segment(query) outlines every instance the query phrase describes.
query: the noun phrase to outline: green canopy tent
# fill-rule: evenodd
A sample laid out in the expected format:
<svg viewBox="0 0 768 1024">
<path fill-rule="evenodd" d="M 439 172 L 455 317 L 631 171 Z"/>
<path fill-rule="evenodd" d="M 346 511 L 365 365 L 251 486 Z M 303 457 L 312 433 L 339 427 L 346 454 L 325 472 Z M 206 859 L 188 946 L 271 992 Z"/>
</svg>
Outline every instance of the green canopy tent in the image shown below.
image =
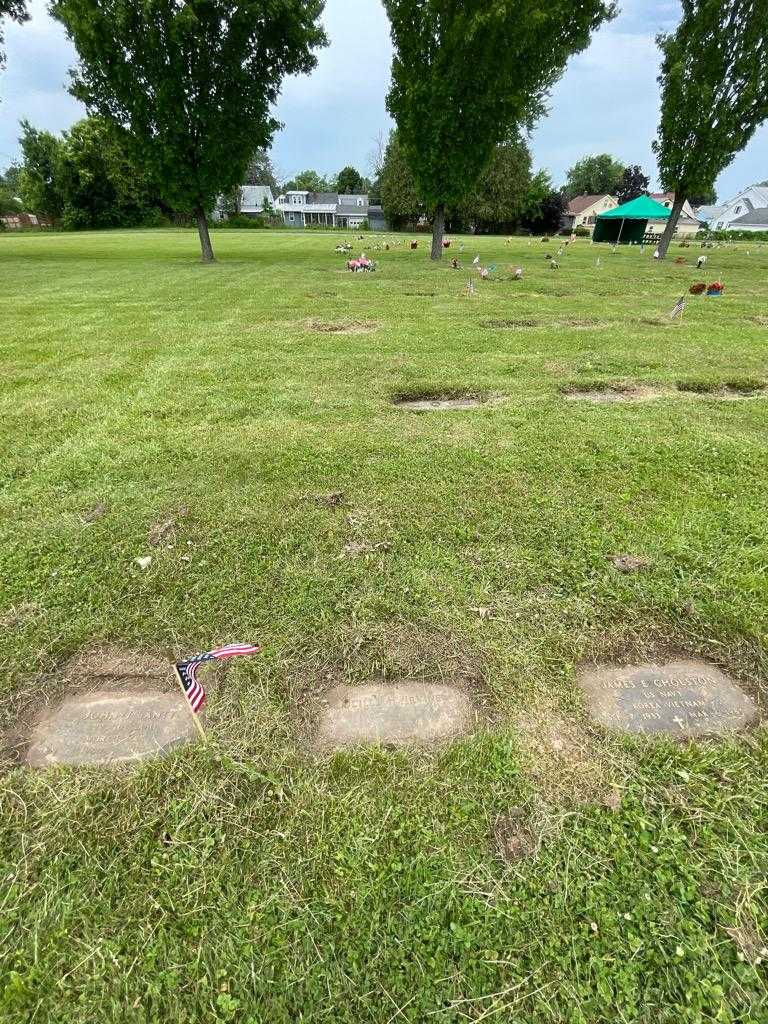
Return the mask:
<svg viewBox="0 0 768 1024">
<path fill-rule="evenodd" d="M 607 242 L 628 244 L 642 242 L 646 232 L 648 220 L 668 219 L 672 211 L 648 196 L 642 196 L 597 216 L 593 238 L 594 242 Z"/>
</svg>

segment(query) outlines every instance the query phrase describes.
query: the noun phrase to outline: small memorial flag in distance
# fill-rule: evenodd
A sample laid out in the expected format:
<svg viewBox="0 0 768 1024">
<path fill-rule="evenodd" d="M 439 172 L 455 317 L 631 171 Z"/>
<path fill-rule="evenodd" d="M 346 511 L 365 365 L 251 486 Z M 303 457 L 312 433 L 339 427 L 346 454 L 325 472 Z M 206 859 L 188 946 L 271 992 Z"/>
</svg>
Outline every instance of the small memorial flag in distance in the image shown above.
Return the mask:
<svg viewBox="0 0 768 1024">
<path fill-rule="evenodd" d="M 193 714 L 199 713 L 206 696 L 204 689 L 197 678 L 197 670 L 200 665 L 209 661 L 220 660 L 242 655 L 250 655 L 258 653 L 262 649 L 257 645 L 246 643 L 240 644 L 230 644 L 176 663 L 174 667 Z"/>
<path fill-rule="evenodd" d="M 685 307 L 685 303 L 684 296 L 681 296 L 676 305 L 672 311 L 670 315 L 671 319 L 674 319 L 679 316 L 683 313 Z"/>
</svg>

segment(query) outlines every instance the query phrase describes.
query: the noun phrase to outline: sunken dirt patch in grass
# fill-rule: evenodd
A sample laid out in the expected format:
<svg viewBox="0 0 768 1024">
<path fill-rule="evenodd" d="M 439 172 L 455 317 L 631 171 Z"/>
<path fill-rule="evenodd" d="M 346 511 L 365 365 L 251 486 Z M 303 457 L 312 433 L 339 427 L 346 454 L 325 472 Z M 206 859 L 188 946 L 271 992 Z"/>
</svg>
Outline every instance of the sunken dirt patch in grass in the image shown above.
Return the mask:
<svg viewBox="0 0 768 1024">
<path fill-rule="evenodd" d="M 597 383 L 586 383 L 567 385 L 561 389 L 561 395 L 571 401 L 586 401 L 594 404 L 627 403 L 649 400 L 658 397 L 662 394 L 662 389 L 657 386 L 624 382 L 607 384 L 603 382 Z"/>
<path fill-rule="evenodd" d="M 726 381 L 696 380 L 678 381 L 676 386 L 680 392 L 714 398 L 722 400 L 736 400 L 753 398 L 765 395 L 768 390 L 764 381 L 752 378 L 745 378 Z"/>
<path fill-rule="evenodd" d="M 517 319 L 489 319 L 482 322 L 481 326 L 487 329 L 508 330 L 528 329 L 543 326 L 542 321 L 531 318 L 521 318 Z"/>
<path fill-rule="evenodd" d="M 362 335 L 376 332 L 381 326 L 378 321 L 359 320 L 327 321 L 311 318 L 303 322 L 304 328 L 316 333 L 338 335 Z"/>
<path fill-rule="evenodd" d="M 447 411 L 466 410 L 485 406 L 502 401 L 499 397 L 486 392 L 433 389 L 423 389 L 398 393 L 393 396 L 392 403 L 398 409 L 414 412 Z"/>
</svg>

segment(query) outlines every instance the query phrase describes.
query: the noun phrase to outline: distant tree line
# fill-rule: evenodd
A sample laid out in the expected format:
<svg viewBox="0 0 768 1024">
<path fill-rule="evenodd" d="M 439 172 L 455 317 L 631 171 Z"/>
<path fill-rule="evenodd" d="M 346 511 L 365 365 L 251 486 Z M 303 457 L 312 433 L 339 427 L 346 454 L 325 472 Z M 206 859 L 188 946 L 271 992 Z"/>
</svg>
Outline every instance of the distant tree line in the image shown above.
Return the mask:
<svg viewBox="0 0 768 1024">
<path fill-rule="evenodd" d="M 477 233 L 512 233 L 522 230 L 534 232 L 552 232 L 559 228 L 566 203 L 563 193 L 555 188 L 547 171 L 533 172 L 531 153 L 525 140 L 518 134 L 495 146 L 488 164 L 474 187 L 462 200 L 445 206 L 445 226 L 450 232 L 473 231 Z M 428 205 L 421 195 L 396 129 L 391 134 L 377 174 L 377 184 L 387 221 L 396 229 L 413 228 L 429 214 Z"/>
<path fill-rule="evenodd" d="M 0 181 L 0 202 L 13 205 L 18 191 L 31 210 L 69 227 L 139 224 L 170 211 L 197 222 L 203 261 L 214 259 L 206 216 L 220 195 L 229 195 L 251 175 L 271 184 L 263 158 L 280 123 L 272 115 L 285 76 L 310 72 L 317 64 L 316 51 L 329 42 L 320 22 L 325 0 L 98 0 L 51 0 L 50 11 L 63 25 L 79 55 L 70 90 L 92 114 L 59 138 L 23 125 L 24 167 Z M 585 50 L 595 30 L 618 14 L 615 0 L 549 0 L 544 4 L 513 0 L 490 4 L 477 0 L 384 0 L 393 46 L 392 76 L 386 104 L 397 126 L 371 182 L 349 165 L 331 179 L 305 170 L 283 186 L 311 191 L 378 192 L 394 224 L 426 218 L 433 227 L 432 258 L 441 259 L 444 229 L 470 225 L 475 230 L 555 230 L 567 199 L 580 194 L 613 194 L 624 201 L 646 193 L 650 180 L 639 165 L 625 166 L 606 153 L 585 157 L 570 169 L 565 187 L 557 191 L 545 171 L 533 174 L 525 136 L 546 109 L 546 101 L 572 54 Z M 659 36 L 662 113 L 655 148 L 662 185 L 676 197 L 659 249 L 664 256 L 686 199 L 695 204 L 714 200 L 713 183 L 768 117 L 768 0 L 681 0 L 682 17 L 675 34 Z M 22 23 L 28 16 L 26 0 L 0 0 L 0 67 L 4 62 L 2 31 L 6 19 Z"/>
</svg>

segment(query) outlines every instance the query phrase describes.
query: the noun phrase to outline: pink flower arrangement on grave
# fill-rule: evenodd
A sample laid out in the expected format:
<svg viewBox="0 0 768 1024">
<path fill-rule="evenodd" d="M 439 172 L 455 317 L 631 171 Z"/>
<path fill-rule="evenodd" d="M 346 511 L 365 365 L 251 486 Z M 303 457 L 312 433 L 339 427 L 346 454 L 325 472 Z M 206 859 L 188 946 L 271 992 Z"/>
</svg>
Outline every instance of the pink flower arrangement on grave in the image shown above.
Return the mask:
<svg viewBox="0 0 768 1024">
<path fill-rule="evenodd" d="M 347 267 L 351 272 L 370 271 L 375 270 L 375 264 L 367 258 L 364 252 L 358 259 L 354 259 L 347 262 Z"/>
<path fill-rule="evenodd" d="M 720 296 L 724 290 L 724 286 L 721 282 L 717 281 L 708 285 L 707 290 L 707 296 Z"/>
</svg>

